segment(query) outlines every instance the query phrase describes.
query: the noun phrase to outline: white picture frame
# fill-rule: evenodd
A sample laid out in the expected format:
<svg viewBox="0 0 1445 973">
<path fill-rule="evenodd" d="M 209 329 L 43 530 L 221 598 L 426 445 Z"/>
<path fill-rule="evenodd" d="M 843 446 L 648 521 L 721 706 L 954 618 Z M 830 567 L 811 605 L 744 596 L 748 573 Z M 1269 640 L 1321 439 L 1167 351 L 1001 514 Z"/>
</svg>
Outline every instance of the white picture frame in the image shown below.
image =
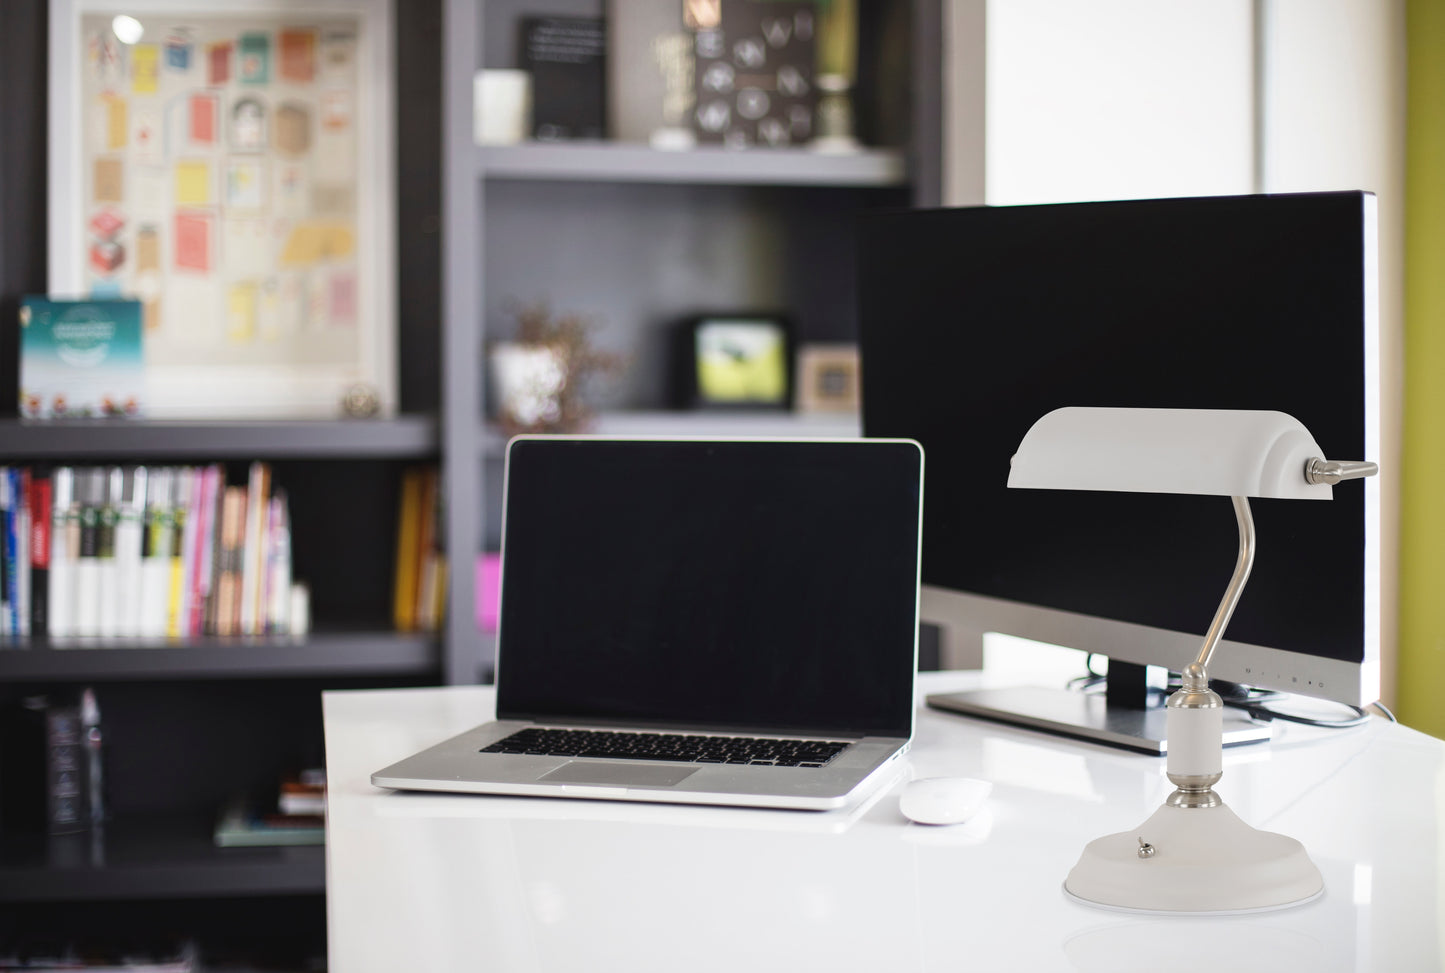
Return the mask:
<svg viewBox="0 0 1445 973">
<path fill-rule="evenodd" d="M 172 0 L 52 0 L 50 5 L 49 86 L 48 286 L 52 297 L 129 296 L 155 300 L 147 305 L 146 417 L 233 419 L 329 418 L 345 415 L 345 402 L 370 402 L 383 417 L 396 411 L 396 350 L 392 13 L 389 0 L 218 0 L 184 11 Z M 247 38 L 269 36 L 264 75 L 252 71 L 244 80 L 274 112 L 262 125 L 262 142 L 281 135 L 273 151 L 249 142 L 257 132 L 243 109 L 243 68 L 258 64 L 246 42 L 236 42 L 222 73 L 210 53 L 244 23 Z M 103 272 L 107 260 L 89 255 L 98 209 L 113 203 L 124 228 L 114 232 L 133 265 Z M 96 54 L 97 20 L 125 14 L 148 26 L 141 43 L 120 49 L 114 69 L 103 45 Z M 269 186 L 296 188 L 297 207 L 287 215 L 266 201 Z M 163 157 L 139 157 L 143 120 L 165 144 Z M 325 195 L 308 181 L 315 172 L 327 179 Z M 160 49 L 139 61 L 135 52 L 147 43 Z M 268 250 L 246 242 L 246 231 L 264 240 Z M 191 141 L 179 149 L 177 130 L 184 127 Z M 117 166 L 119 160 L 123 189 L 109 181 Z M 349 24 L 353 64 L 345 65 Z"/>
</svg>

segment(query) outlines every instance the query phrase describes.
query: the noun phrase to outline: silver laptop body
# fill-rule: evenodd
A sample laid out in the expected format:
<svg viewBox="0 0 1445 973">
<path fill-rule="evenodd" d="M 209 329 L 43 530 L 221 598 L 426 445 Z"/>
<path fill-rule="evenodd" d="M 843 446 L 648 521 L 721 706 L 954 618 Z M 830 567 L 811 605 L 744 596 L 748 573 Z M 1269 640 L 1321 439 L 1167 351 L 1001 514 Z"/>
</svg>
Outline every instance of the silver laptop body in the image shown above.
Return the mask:
<svg viewBox="0 0 1445 973">
<path fill-rule="evenodd" d="M 846 806 L 888 778 L 912 738 L 916 657 L 923 456 L 918 444 L 901 440 L 746 440 L 523 436 L 507 446 L 497 671 L 497 718 L 372 774 L 377 786 L 414 790 L 825 810 Z M 683 748 L 683 757 L 600 756 L 580 738 Z M 716 762 L 749 748 L 761 757 L 747 762 Z M 537 744 L 536 730 L 550 731 L 553 742 Z"/>
</svg>

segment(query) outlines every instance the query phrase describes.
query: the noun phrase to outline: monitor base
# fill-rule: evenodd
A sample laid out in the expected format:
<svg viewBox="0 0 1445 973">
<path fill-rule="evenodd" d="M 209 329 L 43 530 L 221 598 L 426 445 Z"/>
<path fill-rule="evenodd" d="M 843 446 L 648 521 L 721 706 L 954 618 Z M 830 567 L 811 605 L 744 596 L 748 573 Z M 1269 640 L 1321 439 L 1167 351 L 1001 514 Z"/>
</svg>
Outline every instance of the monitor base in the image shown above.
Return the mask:
<svg viewBox="0 0 1445 973">
<path fill-rule="evenodd" d="M 1167 753 L 1166 710 L 1161 706 L 1142 709 L 1110 706 L 1103 694 L 1037 687 L 1015 687 L 930 695 L 926 702 L 933 708 L 1158 756 Z M 1224 720 L 1224 745 L 1228 747 L 1269 740 L 1272 727 L 1226 709 Z"/>
</svg>

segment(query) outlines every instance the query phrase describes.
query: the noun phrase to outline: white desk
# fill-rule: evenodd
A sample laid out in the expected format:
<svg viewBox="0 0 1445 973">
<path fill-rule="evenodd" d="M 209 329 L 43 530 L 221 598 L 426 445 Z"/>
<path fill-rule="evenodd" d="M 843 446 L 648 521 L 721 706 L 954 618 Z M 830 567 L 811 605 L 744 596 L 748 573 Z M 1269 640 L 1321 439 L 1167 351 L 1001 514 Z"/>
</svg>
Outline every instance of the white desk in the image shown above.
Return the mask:
<svg viewBox="0 0 1445 973">
<path fill-rule="evenodd" d="M 372 788 L 369 773 L 492 716 L 491 689 L 332 692 L 324 697 L 329 795 L 327 860 L 330 968 L 337 973 L 368 971 L 762 971 L 1162 970 L 1439 971 L 1445 953 L 1445 743 L 1377 718 L 1364 728 L 1326 732 L 1279 724 L 1272 743 L 1228 752 L 1219 793 L 1247 822 L 1301 839 L 1326 877 L 1326 895 L 1305 907 L 1246 918 L 1155 918 L 1100 911 L 1065 899 L 1061 884 L 1087 840 L 1142 823 L 1170 790 L 1161 760 L 921 709 L 907 774 L 980 776 L 996 783 L 989 808 L 968 824 L 942 829 L 909 824 L 897 811 L 898 783 L 861 808 L 821 814 L 559 800 L 404 794 Z M 922 675 L 919 695 L 981 685 L 980 673 Z"/>
</svg>

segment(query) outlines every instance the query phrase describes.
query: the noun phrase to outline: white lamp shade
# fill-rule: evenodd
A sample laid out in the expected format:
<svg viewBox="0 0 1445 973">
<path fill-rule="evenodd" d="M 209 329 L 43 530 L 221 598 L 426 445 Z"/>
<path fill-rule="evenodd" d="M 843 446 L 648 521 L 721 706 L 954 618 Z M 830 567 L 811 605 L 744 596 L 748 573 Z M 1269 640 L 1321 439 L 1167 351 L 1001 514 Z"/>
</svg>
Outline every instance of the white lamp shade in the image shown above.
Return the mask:
<svg viewBox="0 0 1445 973">
<path fill-rule="evenodd" d="M 1029 429 L 1012 460 L 1008 486 L 1019 488 L 1084 490 L 1332 500 L 1331 486 L 1306 482 L 1306 461 L 1325 455 L 1303 424 L 1285 413 L 1274 411 L 1150 409 L 1066 407 L 1046 414 Z"/>
</svg>

